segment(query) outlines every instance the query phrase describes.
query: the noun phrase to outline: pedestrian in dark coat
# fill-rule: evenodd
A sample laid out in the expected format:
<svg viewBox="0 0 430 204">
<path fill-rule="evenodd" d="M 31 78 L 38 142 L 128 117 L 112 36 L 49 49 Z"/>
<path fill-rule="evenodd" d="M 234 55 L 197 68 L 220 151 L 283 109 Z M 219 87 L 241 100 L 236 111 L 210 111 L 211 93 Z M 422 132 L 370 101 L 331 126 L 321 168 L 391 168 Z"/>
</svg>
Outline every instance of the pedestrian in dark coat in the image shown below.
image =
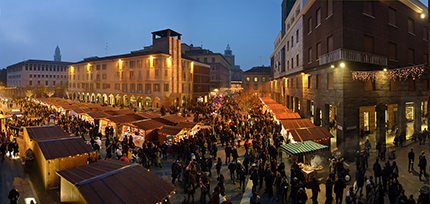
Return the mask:
<svg viewBox="0 0 430 204">
<path fill-rule="evenodd" d="M 336 195 L 336 204 L 341 204 L 343 199 L 343 194 L 344 190 L 346 187 L 346 185 L 343 179 L 341 178 L 337 180 L 334 186 L 334 192 Z"/>
<path fill-rule="evenodd" d="M 225 148 L 225 152 L 226 158 L 225 163 L 227 166 L 230 161 L 231 163 L 230 156 L 231 152 L 231 148 L 229 144 L 227 144 Z"/>
<path fill-rule="evenodd" d="M 255 192 L 257 190 L 258 182 L 259 179 L 258 172 L 257 168 L 254 168 L 250 178 L 252 180 L 253 184 L 252 191 Z"/>
<path fill-rule="evenodd" d="M 318 202 L 317 203 L 318 194 L 320 191 L 319 183 L 316 179 L 315 177 L 314 177 L 311 182 L 312 196 L 312 198 L 313 204 L 317 204 Z"/>
<path fill-rule="evenodd" d="M 413 165 L 414 161 L 415 153 L 414 154 L 412 147 L 411 150 L 408 154 L 408 160 L 409 158 L 408 167 L 408 172 L 414 171 L 414 166 L 413 168 L 414 163 Z"/>
<path fill-rule="evenodd" d="M 272 197 L 273 195 L 273 185 L 275 177 L 274 173 L 268 168 L 267 167 L 266 176 L 266 188 L 265 193 L 266 191 L 269 195 L 269 197 Z"/>
<path fill-rule="evenodd" d="M 12 189 L 9 193 L 8 195 L 8 199 L 10 199 L 10 204 L 17 204 L 18 202 L 18 200 L 20 196 L 19 192 L 15 189 Z"/>
<path fill-rule="evenodd" d="M 419 177 L 420 181 L 422 180 L 421 177 L 423 173 L 425 178 L 426 176 L 427 178 L 426 169 L 427 161 L 425 157 L 424 151 L 423 151 L 420 157 L 419 161 L 420 173 Z"/>
<path fill-rule="evenodd" d="M 381 165 L 379 163 L 379 159 L 377 158 L 373 166 L 374 175 L 375 179 L 375 185 L 378 185 L 378 181 L 377 181 L 378 179 L 376 178 L 379 178 L 379 183 L 381 183 L 381 170 L 382 172 Z"/>
<path fill-rule="evenodd" d="M 328 204 L 331 204 L 333 200 L 333 182 L 331 178 L 327 178 L 326 185 L 326 202 L 324 203 Z"/>
</svg>

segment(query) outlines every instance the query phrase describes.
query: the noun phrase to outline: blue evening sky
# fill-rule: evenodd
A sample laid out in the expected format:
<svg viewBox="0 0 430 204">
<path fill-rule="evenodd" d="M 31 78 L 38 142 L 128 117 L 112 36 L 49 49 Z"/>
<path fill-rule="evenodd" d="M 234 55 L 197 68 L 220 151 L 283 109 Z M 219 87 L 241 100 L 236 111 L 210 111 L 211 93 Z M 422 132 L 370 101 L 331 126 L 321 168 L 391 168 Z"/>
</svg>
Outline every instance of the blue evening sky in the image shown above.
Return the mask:
<svg viewBox="0 0 430 204">
<path fill-rule="evenodd" d="M 223 54 L 228 42 L 236 58 L 236 64 L 241 66 L 242 70 L 247 70 L 255 66 L 270 65 L 270 56 L 274 49 L 273 43 L 280 29 L 281 5 L 282 0 L 124 0 L 118 1 L 108 0 L 0 0 L 0 69 L 27 59 L 38 59 L 53 60 L 54 51 L 56 46 L 60 47 L 63 61 L 75 62 L 91 56 L 105 56 L 107 42 L 107 55 L 125 54 L 152 44 L 152 37 L 151 32 L 169 28 L 182 34 L 182 42 L 205 48 Z"/>
</svg>

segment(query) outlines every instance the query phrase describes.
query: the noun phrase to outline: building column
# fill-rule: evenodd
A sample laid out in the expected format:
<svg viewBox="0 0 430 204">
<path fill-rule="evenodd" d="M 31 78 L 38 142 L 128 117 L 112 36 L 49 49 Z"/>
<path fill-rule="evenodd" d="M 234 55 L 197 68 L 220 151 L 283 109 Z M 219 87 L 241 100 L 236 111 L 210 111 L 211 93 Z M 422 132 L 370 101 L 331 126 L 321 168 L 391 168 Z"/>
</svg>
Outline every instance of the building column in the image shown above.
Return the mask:
<svg viewBox="0 0 430 204">
<path fill-rule="evenodd" d="M 387 110 L 387 106 L 384 104 L 380 104 L 376 105 L 377 120 L 376 122 L 377 126 L 376 131 L 376 141 L 377 145 L 378 143 L 383 144 L 381 143 L 386 143 L 386 139 L 385 116 L 385 111 Z"/>
<path fill-rule="evenodd" d="M 414 132 L 420 132 L 421 130 L 422 121 L 421 120 L 421 101 L 414 101 Z"/>
<path fill-rule="evenodd" d="M 320 110 L 322 110 L 318 107 L 316 107 L 314 118 L 314 123 L 316 126 L 320 126 L 321 125 L 320 114 Z"/>
<path fill-rule="evenodd" d="M 330 125 L 329 114 L 329 108 L 330 108 L 328 104 L 324 104 L 323 114 L 322 121 L 322 126 L 326 128 L 327 129 L 329 129 Z"/>
<path fill-rule="evenodd" d="M 398 125 L 397 123 L 398 133 L 401 135 L 406 134 L 406 128 L 407 124 L 406 117 L 406 105 L 403 101 L 398 104 L 397 121 Z"/>
<path fill-rule="evenodd" d="M 359 150 L 359 130 L 358 126 L 359 122 L 359 106 L 351 106 L 345 105 L 341 107 L 338 107 L 337 116 L 337 146 L 347 160 L 352 161 L 355 157 L 355 151 Z"/>
</svg>

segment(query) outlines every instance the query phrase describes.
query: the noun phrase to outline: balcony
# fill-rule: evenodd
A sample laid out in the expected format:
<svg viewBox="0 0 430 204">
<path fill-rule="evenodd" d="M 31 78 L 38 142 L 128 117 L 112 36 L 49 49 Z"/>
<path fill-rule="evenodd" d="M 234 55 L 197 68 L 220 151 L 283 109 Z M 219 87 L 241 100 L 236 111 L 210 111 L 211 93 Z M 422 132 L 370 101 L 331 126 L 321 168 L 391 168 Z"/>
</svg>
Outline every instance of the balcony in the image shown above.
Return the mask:
<svg viewBox="0 0 430 204">
<path fill-rule="evenodd" d="M 340 48 L 340 49 L 335 50 L 326 54 L 320 56 L 319 61 L 319 65 L 322 65 L 330 63 L 341 60 L 358 62 L 372 64 L 378 65 L 387 66 L 388 62 L 388 58 L 383 56 L 377 55 L 370 53 L 361 52 L 357 51 L 349 50 Z"/>
</svg>

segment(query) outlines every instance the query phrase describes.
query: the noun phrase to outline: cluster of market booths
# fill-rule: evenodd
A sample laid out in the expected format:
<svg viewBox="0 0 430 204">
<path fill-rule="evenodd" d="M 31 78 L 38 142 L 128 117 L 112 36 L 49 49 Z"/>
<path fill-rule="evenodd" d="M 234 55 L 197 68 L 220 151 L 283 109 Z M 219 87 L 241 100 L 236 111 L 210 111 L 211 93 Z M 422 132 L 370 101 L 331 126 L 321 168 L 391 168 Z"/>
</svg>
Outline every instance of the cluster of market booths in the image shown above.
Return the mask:
<svg viewBox="0 0 430 204">
<path fill-rule="evenodd" d="M 81 138 L 71 135 L 58 126 L 42 126 L 40 127 L 24 127 L 23 136 L 23 150 L 31 149 L 35 159 L 35 164 L 41 176 L 45 190 L 60 188 L 60 202 L 66 203 L 160 203 L 175 191 L 175 187 L 141 166 L 131 163 L 114 160 L 105 160 L 88 164 L 88 158 L 96 152 Z M 143 112 L 139 113 L 126 109 L 121 110 L 110 107 L 106 107 L 58 98 L 51 98 L 47 99 L 33 99 L 34 102 L 47 106 L 67 116 L 77 117 L 99 126 L 99 130 L 103 135 L 106 127 L 111 126 L 119 139 L 131 135 L 137 147 L 141 147 L 145 140 L 174 143 L 192 136 L 200 129 L 199 123 L 187 122 L 186 118 L 176 115 L 163 116 L 152 112 Z M 29 155 L 27 151 L 20 151 L 20 156 L 24 158 Z"/>
<path fill-rule="evenodd" d="M 315 126 L 310 119 L 303 118 L 297 113 L 278 103 L 269 97 L 261 97 L 260 100 L 262 104 L 262 111 L 270 113 L 274 120 L 282 126 L 281 133 L 284 139 L 284 144 L 282 144 L 280 149 L 289 155 L 293 162 L 298 162 L 301 169 L 305 176 L 307 182 L 310 182 L 312 178 L 317 176 L 317 171 L 322 169 L 322 158 L 315 153 L 324 152 L 329 153 L 330 145 L 330 140 L 333 136 L 325 127 Z M 312 155 L 312 157 L 306 157 L 306 155 Z"/>
</svg>

